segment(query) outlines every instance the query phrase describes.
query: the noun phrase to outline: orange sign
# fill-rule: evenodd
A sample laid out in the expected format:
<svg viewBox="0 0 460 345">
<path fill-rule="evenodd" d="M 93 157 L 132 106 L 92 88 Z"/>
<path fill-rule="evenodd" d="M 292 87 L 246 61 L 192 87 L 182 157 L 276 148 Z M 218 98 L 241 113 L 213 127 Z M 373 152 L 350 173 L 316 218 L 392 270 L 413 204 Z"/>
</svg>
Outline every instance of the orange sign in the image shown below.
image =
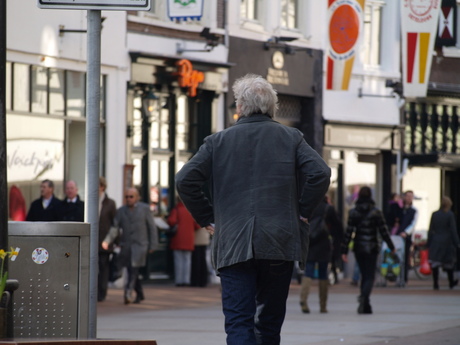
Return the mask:
<svg viewBox="0 0 460 345">
<path fill-rule="evenodd" d="M 188 94 L 191 97 L 195 97 L 198 84 L 204 81 L 204 73 L 193 69 L 192 64 L 189 60 L 183 59 L 175 63 L 178 67 L 178 73 L 177 71 L 179 86 L 182 87 L 189 87 Z"/>
<path fill-rule="evenodd" d="M 359 38 L 362 28 L 364 0 L 329 0 L 329 6 L 328 10 L 329 14 L 329 46 L 327 50 L 326 90 L 348 90 L 350 80 L 355 56 L 358 46 Z"/>
</svg>

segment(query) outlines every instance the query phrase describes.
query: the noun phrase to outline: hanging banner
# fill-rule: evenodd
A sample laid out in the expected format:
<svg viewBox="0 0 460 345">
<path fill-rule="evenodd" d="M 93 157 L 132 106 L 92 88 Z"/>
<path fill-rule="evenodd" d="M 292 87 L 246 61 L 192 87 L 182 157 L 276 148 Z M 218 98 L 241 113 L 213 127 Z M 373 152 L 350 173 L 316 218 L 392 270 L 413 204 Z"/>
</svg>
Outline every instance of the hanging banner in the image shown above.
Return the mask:
<svg viewBox="0 0 460 345">
<path fill-rule="evenodd" d="M 457 5 L 456 0 L 442 0 L 439 20 L 438 29 L 438 34 L 435 43 L 436 47 L 449 46 L 456 46 L 457 28 Z"/>
<path fill-rule="evenodd" d="M 329 37 L 329 45 L 327 53 L 326 80 L 326 90 L 348 90 L 352 70 L 359 39 L 363 25 L 364 0 L 329 0 L 328 8 L 329 28 L 328 39 Z"/>
<path fill-rule="evenodd" d="M 403 0 L 401 4 L 402 59 L 403 83 L 403 93 L 405 97 L 426 97 L 427 87 L 431 65 L 434 46 L 438 24 L 440 5 L 440 0 Z"/>
<path fill-rule="evenodd" d="M 167 0 L 168 13 L 168 17 L 172 20 L 184 20 L 191 19 L 200 20 L 202 16 L 203 12 L 203 0 Z"/>
</svg>

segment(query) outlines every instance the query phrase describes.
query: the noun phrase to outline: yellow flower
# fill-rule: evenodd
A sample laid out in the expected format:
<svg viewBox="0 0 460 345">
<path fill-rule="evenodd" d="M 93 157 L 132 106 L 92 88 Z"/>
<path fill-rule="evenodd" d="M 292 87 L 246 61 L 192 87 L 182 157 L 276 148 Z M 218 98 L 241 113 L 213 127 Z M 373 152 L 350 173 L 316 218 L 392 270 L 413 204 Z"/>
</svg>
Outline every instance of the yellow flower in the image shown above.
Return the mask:
<svg viewBox="0 0 460 345">
<path fill-rule="evenodd" d="M 6 257 L 7 253 L 4 251 L 6 250 L 0 249 L 0 258 L 3 259 Z"/>
<path fill-rule="evenodd" d="M 11 251 L 9 253 L 9 258 L 11 258 L 11 257 L 16 255 L 16 257 L 19 253 L 16 251 L 15 251 L 13 247 L 11 247 Z"/>
</svg>

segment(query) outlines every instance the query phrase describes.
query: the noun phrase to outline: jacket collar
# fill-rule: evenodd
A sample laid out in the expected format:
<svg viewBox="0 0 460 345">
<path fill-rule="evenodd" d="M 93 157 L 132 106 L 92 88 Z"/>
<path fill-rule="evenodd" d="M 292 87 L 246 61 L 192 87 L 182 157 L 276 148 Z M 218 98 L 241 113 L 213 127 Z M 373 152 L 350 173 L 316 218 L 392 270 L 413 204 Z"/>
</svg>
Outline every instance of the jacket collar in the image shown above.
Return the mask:
<svg viewBox="0 0 460 345">
<path fill-rule="evenodd" d="M 254 114 L 250 116 L 244 116 L 239 118 L 235 125 L 247 123 L 260 122 L 268 121 L 275 122 L 277 121 L 275 121 L 266 114 Z"/>
</svg>

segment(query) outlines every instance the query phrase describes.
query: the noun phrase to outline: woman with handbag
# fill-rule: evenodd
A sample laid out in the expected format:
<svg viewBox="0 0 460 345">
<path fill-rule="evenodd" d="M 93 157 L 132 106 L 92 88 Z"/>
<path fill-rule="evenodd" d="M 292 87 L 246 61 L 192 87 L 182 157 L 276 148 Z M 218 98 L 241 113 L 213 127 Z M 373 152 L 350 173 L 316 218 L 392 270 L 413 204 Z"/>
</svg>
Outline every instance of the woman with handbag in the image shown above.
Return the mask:
<svg viewBox="0 0 460 345">
<path fill-rule="evenodd" d="M 350 241 L 354 232 L 354 243 L 353 250 L 361 272 L 361 279 L 358 314 L 372 314 L 372 309 L 370 302 L 370 296 L 374 283 L 378 255 L 380 251 L 380 246 L 379 233 L 387 244 L 391 251 L 395 253 L 395 247 L 391 239 L 389 231 L 382 213 L 375 205 L 371 193 L 371 189 L 365 186 L 360 189 L 356 203 L 354 208 L 349 211 L 348 222 L 342 247 L 342 258 L 344 262 L 348 262 L 347 255 Z"/>
<path fill-rule="evenodd" d="M 179 199 L 175 207 L 172 209 L 168 218 L 168 224 L 172 227 L 177 224 L 177 231 L 170 241 L 170 247 L 173 252 L 174 265 L 175 283 L 176 286 L 190 286 L 191 280 L 191 263 L 192 253 L 194 249 L 195 235 L 195 230 L 199 229 L 200 227 L 195 221 L 180 199 Z"/>
<path fill-rule="evenodd" d="M 457 231 L 455 215 L 451 210 L 452 202 L 450 198 L 445 195 L 442 199 L 440 209 L 432 214 L 429 228 L 427 245 L 429 252 L 429 262 L 431 266 L 433 275 L 433 288 L 438 291 L 439 287 L 438 281 L 439 277 L 439 268 L 441 267 L 447 272 L 449 283 L 449 288 L 452 289 L 458 284 L 458 280 L 454 279 L 454 270 L 456 263 L 457 249 L 460 245 L 460 242 Z"/>
</svg>

